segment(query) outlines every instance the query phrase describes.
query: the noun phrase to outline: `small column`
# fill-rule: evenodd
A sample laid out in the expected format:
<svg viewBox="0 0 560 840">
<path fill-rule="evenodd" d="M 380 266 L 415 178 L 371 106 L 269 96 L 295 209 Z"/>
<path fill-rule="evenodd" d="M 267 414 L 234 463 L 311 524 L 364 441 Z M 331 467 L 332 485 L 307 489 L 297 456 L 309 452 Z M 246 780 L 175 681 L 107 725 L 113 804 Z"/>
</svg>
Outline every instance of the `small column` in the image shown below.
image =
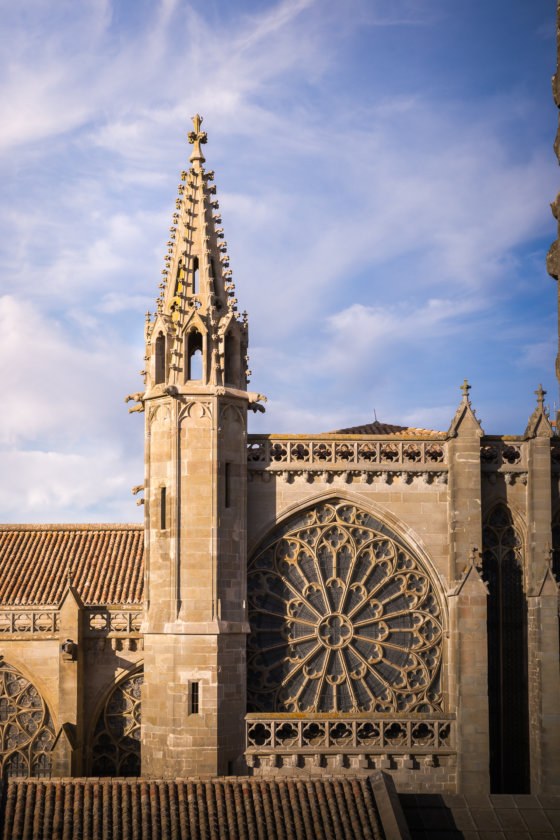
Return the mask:
<svg viewBox="0 0 560 840">
<path fill-rule="evenodd" d="M 458 792 L 470 794 L 488 793 L 490 789 L 487 642 L 487 588 L 481 576 L 478 561 L 482 537 L 481 504 L 480 442 L 483 432 L 472 408 L 468 395 L 470 387 L 465 379 L 462 387 L 463 397 L 449 431 L 449 539 L 450 545 L 449 576 L 450 590 L 449 597 L 450 629 L 448 667 L 448 692 L 449 708 L 457 710 Z"/>
<path fill-rule="evenodd" d="M 59 612 L 60 627 L 59 632 L 60 647 L 59 652 L 59 686 L 58 711 L 61 728 L 57 734 L 53 752 L 53 776 L 82 776 L 83 728 L 83 662 L 84 656 L 82 627 L 83 605 L 78 594 L 70 583 L 60 607 Z"/>
</svg>

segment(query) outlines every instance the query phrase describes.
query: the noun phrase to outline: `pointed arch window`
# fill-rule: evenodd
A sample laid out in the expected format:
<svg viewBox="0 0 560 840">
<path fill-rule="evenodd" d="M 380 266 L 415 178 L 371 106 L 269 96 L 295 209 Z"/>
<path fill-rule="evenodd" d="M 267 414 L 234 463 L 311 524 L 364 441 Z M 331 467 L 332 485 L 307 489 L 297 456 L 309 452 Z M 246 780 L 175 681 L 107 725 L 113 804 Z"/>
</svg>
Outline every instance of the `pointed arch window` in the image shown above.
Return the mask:
<svg viewBox="0 0 560 840">
<path fill-rule="evenodd" d="M 1 745 L 0 764 L 2 778 L 18 777 L 49 777 L 51 770 L 51 752 L 54 742 L 54 728 L 48 708 L 35 686 L 15 668 L 3 661 L 0 664 L 0 741 Z"/>
<path fill-rule="evenodd" d="M 522 543 L 520 535 L 514 525 L 511 513 L 504 504 L 499 504 L 486 517 L 483 529 L 483 573 L 489 589 L 487 612 L 488 656 L 488 683 L 490 742 L 490 767 L 491 787 L 492 793 L 529 793 L 529 749 L 527 671 L 527 616 L 526 599 L 523 586 Z"/>
<path fill-rule="evenodd" d="M 111 691 L 98 717 L 94 731 L 92 770 L 93 775 L 108 776 L 140 776 L 141 743 L 140 738 L 141 714 L 141 689 L 144 679 L 143 672 L 139 671 L 120 681 Z"/>
<path fill-rule="evenodd" d="M 201 333 L 195 329 L 191 329 L 186 337 L 186 346 L 185 350 L 186 360 L 186 381 L 200 381 L 204 379 L 203 370 L 203 341 Z"/>
<path fill-rule="evenodd" d="M 165 337 L 161 331 L 156 339 L 155 348 L 155 369 L 154 374 L 155 380 L 155 384 L 162 384 L 165 380 Z"/>
</svg>

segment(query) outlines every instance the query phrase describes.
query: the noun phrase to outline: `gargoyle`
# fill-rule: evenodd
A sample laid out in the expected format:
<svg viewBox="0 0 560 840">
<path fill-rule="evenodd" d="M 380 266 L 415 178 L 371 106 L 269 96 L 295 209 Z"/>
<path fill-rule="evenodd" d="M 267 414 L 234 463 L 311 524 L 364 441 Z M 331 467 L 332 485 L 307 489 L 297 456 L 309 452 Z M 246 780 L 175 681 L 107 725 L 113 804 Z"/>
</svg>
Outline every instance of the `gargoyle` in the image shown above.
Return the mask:
<svg viewBox="0 0 560 840">
<path fill-rule="evenodd" d="M 267 402 L 266 396 L 253 392 L 248 392 L 249 402 L 249 409 L 256 413 L 257 411 L 263 413 L 266 411 L 264 405 L 260 405 L 260 402 Z"/>
<path fill-rule="evenodd" d="M 144 405 L 143 401 L 144 397 L 144 392 L 137 392 L 132 394 L 125 397 L 125 403 L 132 401 L 137 402 L 138 404 L 129 409 L 129 413 L 138 412 L 144 412 Z"/>
<path fill-rule="evenodd" d="M 125 397 L 125 403 L 127 403 L 131 401 L 138 402 L 142 401 L 144 397 L 144 392 L 136 392 Z"/>
</svg>

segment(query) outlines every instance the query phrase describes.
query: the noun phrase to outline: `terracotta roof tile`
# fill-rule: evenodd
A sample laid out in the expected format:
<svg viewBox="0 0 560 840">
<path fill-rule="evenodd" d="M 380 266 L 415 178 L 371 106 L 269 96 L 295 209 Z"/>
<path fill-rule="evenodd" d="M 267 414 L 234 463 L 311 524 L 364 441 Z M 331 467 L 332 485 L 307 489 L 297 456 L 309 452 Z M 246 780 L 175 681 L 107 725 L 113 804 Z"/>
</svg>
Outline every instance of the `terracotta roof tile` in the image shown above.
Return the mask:
<svg viewBox="0 0 560 840">
<path fill-rule="evenodd" d="M 24 838 L 79 837 L 109 840 L 116 838 L 159 838 L 163 840 L 201 840 L 205 838 L 235 838 L 241 840 L 312 840 L 323 838 L 352 840 L 381 839 L 382 833 L 374 796 L 369 779 L 327 778 L 312 781 L 297 778 L 261 780 L 247 777 L 215 779 L 207 781 L 193 780 L 177 781 L 115 779 L 13 780 L 5 783 L 2 798 L 3 840 L 20 840 Z"/>
<path fill-rule="evenodd" d="M 327 433 L 331 434 L 373 435 L 399 435 L 411 437 L 433 435 L 440 435 L 443 433 L 438 431 L 414 427 L 382 423 L 376 420 L 376 421 L 358 426 L 346 428 Z"/>
<path fill-rule="evenodd" d="M 59 604 L 66 590 L 69 570 L 72 583 L 86 605 L 103 604 L 138 604 L 142 602 L 144 529 L 142 525 L 92 525 L 0 525 L 0 605 Z"/>
</svg>

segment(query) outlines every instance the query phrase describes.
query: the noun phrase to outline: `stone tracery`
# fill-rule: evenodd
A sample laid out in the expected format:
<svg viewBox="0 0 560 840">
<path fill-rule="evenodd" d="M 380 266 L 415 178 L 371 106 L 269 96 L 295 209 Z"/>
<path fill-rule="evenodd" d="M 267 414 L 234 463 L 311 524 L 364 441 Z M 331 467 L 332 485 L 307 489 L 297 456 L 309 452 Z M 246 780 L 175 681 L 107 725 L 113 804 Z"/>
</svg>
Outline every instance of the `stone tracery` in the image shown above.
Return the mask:
<svg viewBox="0 0 560 840">
<path fill-rule="evenodd" d="M 426 570 L 388 527 L 354 505 L 340 500 L 317 506 L 280 527 L 249 562 L 248 583 L 251 632 L 248 644 L 248 697 L 252 712 L 441 712 L 439 677 L 442 638 L 441 609 Z"/>
<path fill-rule="evenodd" d="M 94 732 L 93 757 L 92 772 L 97 775 L 108 776 L 134 776 L 140 774 L 140 757 L 141 689 L 144 679 L 143 672 L 130 676 L 116 685 L 110 694 L 98 718 Z"/>
<path fill-rule="evenodd" d="M 54 729 L 48 708 L 35 686 L 13 667 L 2 661 L 0 665 L 0 732 L 1 746 L 0 759 L 1 777 L 45 777 L 50 775 L 51 763 L 50 752 L 54 742 Z"/>
</svg>

